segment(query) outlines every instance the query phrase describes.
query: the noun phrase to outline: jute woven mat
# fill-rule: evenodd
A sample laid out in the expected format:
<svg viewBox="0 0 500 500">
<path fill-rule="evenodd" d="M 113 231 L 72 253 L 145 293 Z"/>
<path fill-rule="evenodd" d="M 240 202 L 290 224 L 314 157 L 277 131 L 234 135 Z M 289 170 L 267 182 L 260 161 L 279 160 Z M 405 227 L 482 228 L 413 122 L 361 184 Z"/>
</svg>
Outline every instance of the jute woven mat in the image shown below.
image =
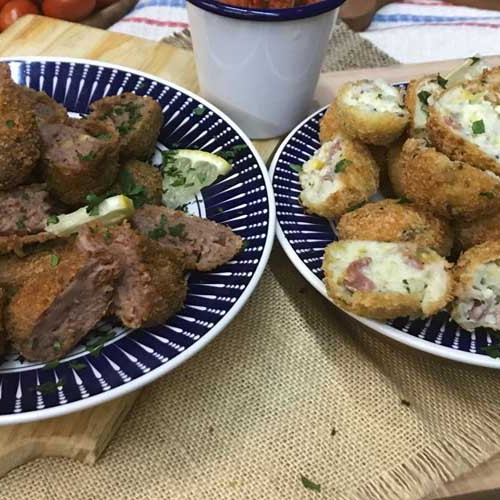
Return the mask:
<svg viewBox="0 0 500 500">
<path fill-rule="evenodd" d="M 349 500 L 417 500 L 500 451 L 499 374 L 434 358 L 389 342 L 376 333 L 367 332 L 328 303 L 303 280 L 277 245 L 260 285 L 237 319 L 209 347 L 171 374 L 147 388 L 98 464 L 91 467 L 66 459 L 42 459 L 12 471 L 0 484 L 0 499 L 45 500 L 152 499 L 185 500 L 330 499 Z M 335 46 L 327 62 L 333 68 L 346 67 L 347 62 L 375 66 L 391 61 L 343 29 L 333 38 Z"/>
</svg>

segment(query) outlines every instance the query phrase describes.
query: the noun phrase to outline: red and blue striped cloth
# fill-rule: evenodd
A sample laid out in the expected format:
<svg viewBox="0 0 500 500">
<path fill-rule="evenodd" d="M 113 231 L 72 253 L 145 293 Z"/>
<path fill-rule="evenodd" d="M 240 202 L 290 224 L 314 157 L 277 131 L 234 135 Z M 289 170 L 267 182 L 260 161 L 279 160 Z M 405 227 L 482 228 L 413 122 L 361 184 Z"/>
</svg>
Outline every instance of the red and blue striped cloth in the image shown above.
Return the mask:
<svg viewBox="0 0 500 500">
<path fill-rule="evenodd" d="M 500 12 L 456 6 L 446 2 L 437 0 L 405 0 L 387 5 L 379 10 L 369 28 L 361 35 L 401 62 L 422 62 L 432 60 L 466 57 L 476 53 L 486 55 L 498 53 L 500 45 Z M 110 29 L 155 40 L 161 39 L 188 27 L 188 21 L 185 0 L 140 0 L 134 10 Z"/>
</svg>

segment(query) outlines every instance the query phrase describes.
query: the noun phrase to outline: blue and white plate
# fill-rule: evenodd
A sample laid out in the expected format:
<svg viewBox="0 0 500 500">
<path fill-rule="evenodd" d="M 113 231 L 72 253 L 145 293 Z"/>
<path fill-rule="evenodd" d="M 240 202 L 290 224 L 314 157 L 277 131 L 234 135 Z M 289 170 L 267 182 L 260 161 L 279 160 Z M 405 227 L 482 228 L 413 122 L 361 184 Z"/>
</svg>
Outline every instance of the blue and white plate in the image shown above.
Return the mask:
<svg viewBox="0 0 500 500">
<path fill-rule="evenodd" d="M 297 171 L 290 168 L 290 164 L 304 164 L 320 146 L 319 135 L 319 122 L 327 108 L 323 108 L 306 119 L 292 131 L 282 144 L 274 157 L 270 173 L 276 201 L 277 224 L 277 237 L 288 256 L 297 269 L 310 284 L 328 299 L 326 288 L 323 282 L 322 264 L 325 246 L 337 239 L 335 225 L 322 217 L 306 214 L 297 199 L 301 190 Z M 384 323 L 352 315 L 356 319 L 373 330 L 412 347 L 445 358 L 470 364 L 500 369 L 500 359 L 492 356 L 500 356 L 500 345 L 497 349 L 498 342 L 487 329 L 479 329 L 472 334 L 462 329 L 452 320 L 447 312 L 443 311 L 433 317 L 423 320 L 410 320 L 406 318 L 400 318 Z"/>
<path fill-rule="evenodd" d="M 229 324 L 250 296 L 261 277 L 272 247 L 275 228 L 275 203 L 266 168 L 249 139 L 228 117 L 200 97 L 178 86 L 148 74 L 115 65 L 75 59 L 29 57 L 5 59 L 10 65 L 13 77 L 17 82 L 37 90 L 43 90 L 75 115 L 87 113 L 90 103 L 103 97 L 128 92 L 150 96 L 160 103 L 165 118 L 158 145 L 159 150 L 171 147 L 197 149 L 215 153 L 226 151 L 235 156 L 231 173 L 203 191 L 188 208 L 190 212 L 229 226 L 246 241 L 246 247 L 232 261 L 212 272 L 190 274 L 187 298 L 183 309 L 167 323 L 151 328 L 131 331 L 116 323 L 103 322 L 69 355 L 58 363 L 48 364 L 27 362 L 12 352 L 0 366 L 0 424 L 14 424 L 58 416 L 99 404 L 142 387 L 175 368 L 199 351 Z"/>
</svg>

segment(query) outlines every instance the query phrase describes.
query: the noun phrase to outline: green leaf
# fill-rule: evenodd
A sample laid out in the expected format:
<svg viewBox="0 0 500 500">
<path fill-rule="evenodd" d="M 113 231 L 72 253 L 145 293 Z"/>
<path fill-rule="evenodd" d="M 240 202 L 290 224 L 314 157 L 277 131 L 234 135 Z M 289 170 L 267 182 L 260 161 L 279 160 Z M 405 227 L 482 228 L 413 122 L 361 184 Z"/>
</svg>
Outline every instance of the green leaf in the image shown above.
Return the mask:
<svg viewBox="0 0 500 500">
<path fill-rule="evenodd" d="M 193 114 L 200 116 L 204 114 L 206 110 L 206 108 L 202 105 L 201 104 L 193 110 Z"/>
<path fill-rule="evenodd" d="M 53 224 L 57 224 L 59 221 L 59 219 L 57 215 L 49 215 L 49 217 L 47 219 L 47 225 Z"/>
<path fill-rule="evenodd" d="M 291 163 L 290 165 L 289 163 L 289 168 L 290 168 L 296 172 L 299 173 L 301 172 L 303 167 L 302 166 L 297 164 Z"/>
<path fill-rule="evenodd" d="M 77 155 L 80 161 L 89 162 L 87 161 L 92 161 L 95 157 L 95 153 L 94 151 L 90 151 L 88 154 L 84 155 L 80 154 L 82 153 L 77 152 Z"/>
<path fill-rule="evenodd" d="M 59 340 L 55 340 L 53 344 L 53 347 L 55 351 L 59 352 L 62 348 L 61 342 Z"/>
<path fill-rule="evenodd" d="M 351 164 L 352 164 L 352 161 L 345 159 L 341 159 L 335 166 L 335 172 L 338 173 L 344 172 L 345 168 Z"/>
<path fill-rule="evenodd" d="M 446 88 L 447 82 L 448 84 L 448 80 L 444 78 L 439 74 L 438 74 L 437 78 L 437 82 L 442 88 Z"/>
<path fill-rule="evenodd" d="M 64 386 L 65 380 L 64 382 L 64 377 L 61 377 L 61 378 L 57 383 L 53 382 L 47 382 L 30 388 L 31 391 L 37 391 L 43 394 L 51 394 L 56 392 L 58 388 Z"/>
<path fill-rule="evenodd" d="M 172 226 L 168 228 L 169 234 L 175 237 L 177 237 L 181 236 L 184 231 L 185 226 L 186 225 L 181 223 L 175 226 Z"/>
<path fill-rule="evenodd" d="M 10 119 L 6 121 L 6 124 L 9 129 L 10 129 L 14 127 L 15 123 L 13 120 Z"/>
<path fill-rule="evenodd" d="M 483 196 L 489 199 L 490 199 L 494 198 L 494 194 L 491 192 L 480 192 L 480 196 Z"/>
<path fill-rule="evenodd" d="M 301 475 L 301 480 L 304 487 L 308 489 L 316 492 L 320 492 L 321 491 L 321 487 L 319 484 L 315 483 L 307 478 L 305 476 Z"/>
<path fill-rule="evenodd" d="M 60 257 L 58 255 L 54 254 L 53 253 L 50 257 L 50 263 L 51 267 L 57 267 L 60 261 Z"/>
<path fill-rule="evenodd" d="M 55 360 L 45 364 L 43 368 L 45 370 L 55 369 L 55 368 L 59 366 L 60 362 L 59 360 Z"/>
<path fill-rule="evenodd" d="M 481 58 L 476 56 L 474 56 L 470 58 L 472 60 L 471 65 L 471 66 L 476 64 L 476 63 L 480 61 Z"/>
<path fill-rule="evenodd" d="M 90 355 L 97 358 L 100 354 L 106 342 L 114 338 L 116 333 L 112 330 L 102 336 L 101 336 L 85 345 Z"/>
<path fill-rule="evenodd" d="M 500 358 L 500 344 L 493 344 L 495 345 L 491 345 L 481 348 L 481 352 L 482 351 L 489 356 L 496 359 L 496 358 Z"/>
<path fill-rule="evenodd" d="M 71 362 L 68 365 L 70 368 L 76 371 L 80 371 L 83 369 L 87 368 L 87 366 L 85 363 Z"/>
<path fill-rule="evenodd" d="M 160 220 L 158 225 L 148 233 L 149 238 L 157 241 L 167 235 L 167 233 L 165 227 L 168 221 L 167 222 L 167 218 L 165 215 L 161 215 Z"/>
<path fill-rule="evenodd" d="M 430 92 L 423 90 L 418 93 L 418 97 L 422 104 L 427 105 L 428 105 L 428 100 L 431 95 L 432 95 Z"/>
<path fill-rule="evenodd" d="M 472 123 L 472 130 L 475 135 L 483 134 L 485 132 L 485 128 L 484 121 L 482 120 L 477 120 Z"/>
</svg>

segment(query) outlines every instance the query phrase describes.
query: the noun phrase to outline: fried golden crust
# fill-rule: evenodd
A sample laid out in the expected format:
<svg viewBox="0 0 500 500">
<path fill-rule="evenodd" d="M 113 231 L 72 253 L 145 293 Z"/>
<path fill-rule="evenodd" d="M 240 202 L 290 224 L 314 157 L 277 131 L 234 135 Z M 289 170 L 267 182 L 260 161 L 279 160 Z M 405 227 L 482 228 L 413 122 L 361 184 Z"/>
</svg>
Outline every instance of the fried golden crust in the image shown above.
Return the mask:
<svg viewBox="0 0 500 500">
<path fill-rule="evenodd" d="M 6 346 L 6 341 L 4 329 L 3 324 L 3 315 L 4 301 L 5 295 L 3 289 L 0 288 L 0 358 L 5 354 Z"/>
<path fill-rule="evenodd" d="M 456 238 L 455 240 L 458 248 L 462 250 L 466 250 L 472 247 L 483 243 L 489 240 L 500 240 L 500 212 L 496 212 L 496 213 L 470 221 L 456 220 L 454 225 Z"/>
<path fill-rule="evenodd" d="M 342 216 L 336 228 L 340 239 L 349 239 L 394 242 L 414 242 L 423 247 L 430 247 L 442 256 L 449 256 L 453 243 L 452 229 L 445 221 L 410 204 L 402 204 L 395 200 L 388 199 L 373 203 L 369 203 L 358 209 Z"/>
<path fill-rule="evenodd" d="M 418 98 L 419 89 L 428 82 L 437 77 L 433 76 L 428 76 L 422 78 L 410 81 L 407 88 L 407 92 L 405 98 L 405 104 L 410 116 L 408 126 L 408 135 L 411 137 L 415 137 L 424 138 L 428 136 L 426 129 L 417 128 L 415 125 L 415 120 L 416 108 L 419 103 L 419 96 Z"/>
<path fill-rule="evenodd" d="M 459 217 L 468 220 L 483 216 L 500 209 L 500 180 L 488 173 L 462 162 L 452 161 L 443 154 L 438 152 L 433 148 L 426 146 L 424 141 L 416 139 L 408 139 L 404 145 L 401 156 L 401 185 L 404 196 L 439 216 L 450 219 Z"/>
<path fill-rule="evenodd" d="M 306 211 L 328 218 L 335 218 L 339 217 L 355 206 L 366 201 L 377 191 L 379 183 L 379 173 L 378 168 L 369 151 L 366 146 L 357 141 L 348 139 L 343 136 L 342 141 L 344 154 L 344 158 L 352 163 L 347 166 L 344 172 L 338 174 L 343 184 L 343 188 L 333 193 L 324 201 L 316 203 L 304 204 Z M 304 203 L 302 197 L 300 202 Z"/>
<path fill-rule="evenodd" d="M 387 151 L 387 172 L 390 183 L 393 191 L 397 196 L 403 196 L 402 181 L 402 170 L 400 160 L 403 145 L 406 139 L 404 136 L 390 146 Z"/>
<path fill-rule="evenodd" d="M 319 126 L 319 137 L 322 144 L 331 140 L 339 133 L 339 127 L 336 121 L 336 112 L 334 108 L 334 103 L 332 103 L 321 120 Z"/>
<path fill-rule="evenodd" d="M 364 143 L 373 145 L 386 146 L 395 141 L 404 131 L 408 123 L 408 117 L 406 113 L 401 116 L 388 112 L 374 112 L 366 111 L 359 107 L 349 105 L 345 103 L 344 97 L 353 83 L 347 83 L 340 88 L 338 93 L 334 102 L 334 108 L 335 118 L 340 128 L 349 136 L 357 139 Z"/>
<path fill-rule="evenodd" d="M 416 296 L 406 294 L 386 292 L 365 292 L 355 291 L 347 300 L 342 283 L 336 281 L 330 272 L 334 261 L 334 253 L 329 251 L 329 247 L 337 243 L 333 243 L 326 248 L 323 262 L 324 280 L 328 295 L 334 304 L 347 311 L 360 316 L 381 320 L 385 320 L 400 317 L 414 317 L 431 316 L 446 306 L 451 300 L 453 296 L 453 281 L 449 273 L 447 277 L 449 282 L 447 292 L 440 300 L 427 305 L 425 315 L 422 309 L 422 303 Z"/>
<path fill-rule="evenodd" d="M 484 152 L 476 145 L 459 135 L 451 126 L 446 123 L 445 119 L 434 106 L 430 106 L 430 113 L 427 125 L 429 136 L 436 149 L 447 155 L 451 159 L 464 162 L 479 168 L 489 170 L 500 176 L 500 162 L 496 160 Z"/>
<path fill-rule="evenodd" d="M 21 90 L 11 79 L 9 66 L 4 62 L 0 67 L 0 114 L 2 118 L 0 122 L 0 190 L 8 190 L 25 183 L 33 172 L 40 157 L 41 141 L 39 131 L 34 113 L 26 104 L 21 97 Z"/>
</svg>

